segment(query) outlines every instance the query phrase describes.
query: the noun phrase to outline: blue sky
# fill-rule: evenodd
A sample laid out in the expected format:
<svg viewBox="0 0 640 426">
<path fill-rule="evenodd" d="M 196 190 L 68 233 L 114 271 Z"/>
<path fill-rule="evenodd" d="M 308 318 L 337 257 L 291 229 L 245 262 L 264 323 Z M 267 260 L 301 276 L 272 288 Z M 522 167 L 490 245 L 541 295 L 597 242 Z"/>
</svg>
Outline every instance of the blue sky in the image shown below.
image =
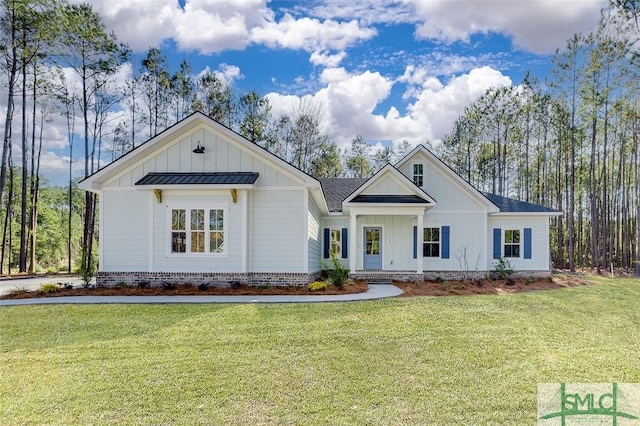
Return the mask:
<svg viewBox="0 0 640 426">
<path fill-rule="evenodd" d="M 311 1 L 219 0 L 82 0 L 91 4 L 103 18 L 106 26 L 133 49 L 139 60 L 150 46 L 160 47 L 167 56 L 173 71 L 184 57 L 192 64 L 195 76 L 207 69 L 217 72 L 231 84 L 237 96 L 253 89 L 269 98 L 274 115 L 289 113 L 303 100 L 322 106 L 325 129 L 340 146 L 347 147 L 352 138 L 360 133 L 373 147 L 398 143 L 405 138 L 413 144 L 429 141 L 437 144 L 451 129 L 456 118 L 489 87 L 519 83 L 528 69 L 543 82 L 550 68 L 550 58 L 556 48 L 562 48 L 570 35 L 594 30 L 606 0 L 319 0 Z M 46 150 L 47 166 L 43 169 L 54 180 L 68 165 L 68 155 L 64 145 L 65 130 L 61 128 L 59 132 L 52 132 Z M 126 79 L 138 64 L 124 67 L 118 78 Z"/>
</svg>

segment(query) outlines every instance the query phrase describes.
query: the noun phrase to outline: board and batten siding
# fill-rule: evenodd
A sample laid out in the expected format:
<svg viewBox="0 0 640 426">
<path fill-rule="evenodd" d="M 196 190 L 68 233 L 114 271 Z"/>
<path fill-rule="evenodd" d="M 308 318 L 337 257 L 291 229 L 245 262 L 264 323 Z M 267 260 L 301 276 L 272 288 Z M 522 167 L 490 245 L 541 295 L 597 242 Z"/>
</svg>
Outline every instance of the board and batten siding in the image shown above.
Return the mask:
<svg viewBox="0 0 640 426">
<path fill-rule="evenodd" d="M 487 258 L 491 253 L 487 254 L 485 247 L 486 213 L 459 213 L 455 212 L 439 213 L 433 213 L 429 211 L 424 218 L 424 228 L 441 228 L 449 225 L 449 258 L 445 259 L 441 257 L 423 257 L 423 267 L 425 271 L 461 271 L 461 260 L 464 266 L 465 258 L 470 271 L 479 270 L 484 270 Z M 440 253 L 442 256 L 442 230 L 441 235 Z M 417 222 L 413 220 L 412 227 Z M 420 233 L 417 238 L 421 238 Z M 418 255 L 423 253 L 419 251 Z"/>
<path fill-rule="evenodd" d="M 108 272 L 121 271 L 141 272 L 148 270 L 149 234 L 149 228 L 148 224 L 149 216 L 150 194 L 146 192 L 131 190 L 105 190 L 100 193 L 100 213 L 102 222 L 100 226 L 104 231 L 100 236 L 100 250 L 102 255 L 100 270 Z"/>
<path fill-rule="evenodd" d="M 314 202 L 313 198 L 309 197 L 308 218 L 307 243 L 308 257 L 308 272 L 312 273 L 320 271 L 321 269 L 320 259 L 322 255 L 321 246 L 322 246 L 320 225 L 321 219 L 319 210 Z"/>
<path fill-rule="evenodd" d="M 150 172 L 259 172 L 259 184 L 263 186 L 295 186 L 299 184 L 273 166 L 266 160 L 255 155 L 224 138 L 224 136 L 205 126 L 201 127 L 182 137 L 175 143 L 170 144 L 150 158 L 140 162 L 133 168 L 109 180 L 105 186 L 110 187 L 131 187 L 137 181 Z M 205 146 L 205 154 L 196 154 L 192 152 L 198 143 Z"/>
<path fill-rule="evenodd" d="M 304 261 L 307 247 L 302 237 L 307 231 L 306 217 L 308 209 L 304 201 L 304 187 L 286 189 L 263 189 L 257 188 L 251 191 L 251 197 L 249 211 L 249 269 L 253 272 L 260 273 L 264 272 L 287 273 L 304 273 L 307 266 Z"/>
<path fill-rule="evenodd" d="M 239 193 L 237 203 L 233 204 L 229 190 L 183 191 L 164 190 L 162 194 L 162 203 L 158 203 L 153 199 L 153 271 L 158 272 L 205 272 L 236 273 L 241 271 L 242 259 L 242 210 L 244 193 Z M 172 208 L 227 208 L 226 225 L 224 240 L 226 252 L 222 255 L 202 255 L 174 254 L 170 253 L 170 225 Z M 139 191 L 143 193 L 149 193 L 146 191 Z"/>
<path fill-rule="evenodd" d="M 369 215 L 365 216 L 359 216 L 356 221 L 357 230 L 355 236 L 349 236 L 349 238 L 355 237 L 357 254 L 356 261 L 356 270 L 363 270 L 363 262 L 364 240 L 363 231 L 364 227 L 382 227 L 382 269 L 390 271 L 400 271 L 415 270 L 416 261 L 412 257 L 413 225 L 415 225 L 415 217 L 407 216 Z M 354 253 L 349 253 L 350 257 Z"/>
<path fill-rule="evenodd" d="M 391 177 L 391 173 L 386 176 L 383 176 L 383 178 L 374 183 L 361 192 L 362 195 L 390 195 L 407 194 L 408 192 L 405 186 L 403 186 L 397 181 L 395 177 Z"/>
<path fill-rule="evenodd" d="M 437 204 L 430 212 L 434 213 L 455 211 L 485 212 L 487 207 L 483 205 L 467 191 L 472 191 L 472 188 L 463 188 L 460 183 L 456 182 L 432 164 L 431 160 L 418 152 L 413 159 L 407 162 L 400 168 L 400 172 L 411 180 L 413 180 L 413 164 L 423 164 L 423 190 L 436 200 Z"/>
<path fill-rule="evenodd" d="M 512 216 L 502 215 L 497 216 L 489 216 L 488 221 L 488 228 L 487 249 L 489 254 L 487 269 L 493 271 L 498 260 L 493 258 L 494 233 L 494 229 L 501 229 L 500 253 L 504 255 L 504 230 L 520 230 L 521 234 L 521 238 L 520 257 L 516 258 L 512 257 L 507 259 L 514 270 L 545 271 L 551 271 L 549 239 L 549 227 L 548 225 L 549 217 L 545 216 L 530 216 L 516 215 Z M 531 228 L 531 259 L 524 259 L 524 229 Z"/>
</svg>

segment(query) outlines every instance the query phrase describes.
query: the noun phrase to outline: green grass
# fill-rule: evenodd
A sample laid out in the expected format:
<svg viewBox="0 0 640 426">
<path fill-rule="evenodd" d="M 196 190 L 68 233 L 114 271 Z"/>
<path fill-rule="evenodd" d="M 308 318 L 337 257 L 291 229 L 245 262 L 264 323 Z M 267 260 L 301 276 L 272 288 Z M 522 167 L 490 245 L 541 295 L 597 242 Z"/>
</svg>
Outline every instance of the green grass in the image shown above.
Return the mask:
<svg viewBox="0 0 640 426">
<path fill-rule="evenodd" d="M 235 424 L 535 424 L 537 383 L 554 382 L 640 382 L 640 280 L 600 278 L 595 285 L 568 289 L 508 295 L 409 298 L 354 303 L 279 305 L 116 305 L 0 307 L 0 417 L 2 425 L 43 424 L 152 424 L 156 425 Z"/>
</svg>

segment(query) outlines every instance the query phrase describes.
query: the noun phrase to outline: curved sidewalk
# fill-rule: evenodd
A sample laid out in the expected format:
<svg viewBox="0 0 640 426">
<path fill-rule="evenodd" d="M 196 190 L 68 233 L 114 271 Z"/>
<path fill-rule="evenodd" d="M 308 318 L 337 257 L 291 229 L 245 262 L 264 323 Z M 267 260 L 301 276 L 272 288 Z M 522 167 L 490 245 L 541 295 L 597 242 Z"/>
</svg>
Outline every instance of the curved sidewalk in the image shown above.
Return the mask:
<svg viewBox="0 0 640 426">
<path fill-rule="evenodd" d="M 285 296 L 279 295 L 251 296 L 86 296 L 54 297 L 0 300 L 0 306 L 38 305 L 43 304 L 174 304 L 178 303 L 187 304 L 230 303 L 303 303 L 326 302 L 342 302 L 368 300 L 396 297 L 404 292 L 397 287 L 389 284 L 370 284 L 368 290 L 363 293 L 336 295 L 297 295 Z"/>
</svg>

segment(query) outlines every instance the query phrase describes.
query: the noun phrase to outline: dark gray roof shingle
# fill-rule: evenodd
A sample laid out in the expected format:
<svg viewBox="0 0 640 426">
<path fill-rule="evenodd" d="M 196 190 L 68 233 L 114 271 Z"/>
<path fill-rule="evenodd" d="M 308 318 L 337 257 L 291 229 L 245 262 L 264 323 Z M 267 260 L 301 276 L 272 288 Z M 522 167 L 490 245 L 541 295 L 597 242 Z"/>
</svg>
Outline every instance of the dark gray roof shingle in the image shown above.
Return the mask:
<svg viewBox="0 0 640 426">
<path fill-rule="evenodd" d="M 331 179 L 319 179 L 323 190 L 328 207 L 330 212 L 338 212 L 342 211 L 342 201 L 344 200 L 369 179 L 365 178 L 333 178 Z"/>
<path fill-rule="evenodd" d="M 554 209 L 549 208 L 535 204 L 525 202 L 481 191 L 481 193 L 500 209 L 500 212 L 517 213 L 559 213 L 559 211 Z"/>
<path fill-rule="evenodd" d="M 260 174 L 251 172 L 191 172 L 187 173 L 183 172 L 179 172 L 157 173 L 153 172 L 147 174 L 135 183 L 135 185 L 221 185 L 223 184 L 234 185 L 254 184 Z"/>
</svg>

